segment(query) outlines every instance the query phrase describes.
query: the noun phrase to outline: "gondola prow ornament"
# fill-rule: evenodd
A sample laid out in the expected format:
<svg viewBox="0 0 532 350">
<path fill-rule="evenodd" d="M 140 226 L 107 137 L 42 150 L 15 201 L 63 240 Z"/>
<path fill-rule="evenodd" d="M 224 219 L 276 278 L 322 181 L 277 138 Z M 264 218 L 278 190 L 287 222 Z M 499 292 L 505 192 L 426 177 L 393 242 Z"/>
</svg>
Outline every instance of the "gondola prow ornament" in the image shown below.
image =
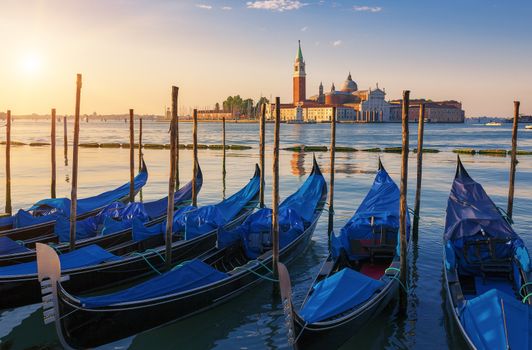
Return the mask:
<svg viewBox="0 0 532 350">
<path fill-rule="evenodd" d="M 58 282 L 64 282 L 69 280 L 69 275 L 61 277 L 61 266 L 59 257 L 52 247 L 48 245 L 40 243 L 36 243 L 36 248 L 38 272 L 38 279 L 41 285 L 41 290 L 43 305 L 43 310 L 44 324 L 48 324 L 55 322 L 61 345 L 66 349 L 70 349 L 70 348 L 63 339 L 61 335 L 61 329 L 59 321 L 59 309 L 57 297 L 57 290 Z"/>
</svg>

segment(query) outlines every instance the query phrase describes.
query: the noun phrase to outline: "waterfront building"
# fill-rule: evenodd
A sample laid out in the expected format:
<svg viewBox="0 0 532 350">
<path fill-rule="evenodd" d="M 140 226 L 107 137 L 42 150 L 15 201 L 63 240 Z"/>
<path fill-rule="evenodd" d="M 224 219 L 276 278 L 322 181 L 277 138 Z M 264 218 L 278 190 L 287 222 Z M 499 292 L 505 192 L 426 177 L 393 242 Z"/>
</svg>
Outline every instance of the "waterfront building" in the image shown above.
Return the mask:
<svg viewBox="0 0 532 350">
<path fill-rule="evenodd" d="M 378 88 L 365 90 L 359 90 L 357 84 L 349 73 L 340 90 L 336 90 L 334 82 L 329 92 L 325 92 L 321 82 L 317 94 L 306 98 L 306 63 L 303 56 L 300 41 L 293 68 L 293 99 L 292 103 L 281 105 L 281 120 L 285 122 L 298 123 L 331 122 L 333 106 L 337 108 L 337 120 L 341 122 L 385 122 L 389 121 L 390 104 L 385 101 L 385 91 Z M 274 106 L 272 103 L 267 114 L 268 119 L 272 119 Z"/>
<path fill-rule="evenodd" d="M 281 121 L 291 123 L 331 122 L 332 118 L 332 109 L 336 106 L 337 114 L 337 121 L 342 122 L 370 123 L 389 122 L 399 122 L 401 118 L 401 100 L 386 102 L 386 91 L 378 86 L 359 91 L 358 84 L 353 80 L 350 72 L 340 88 L 336 89 L 334 82 L 326 93 L 321 82 L 318 88 L 318 94 L 306 98 L 306 63 L 303 56 L 300 41 L 299 43 L 293 70 L 293 102 L 286 104 L 281 104 Z M 422 101 L 426 103 L 426 120 L 430 122 L 447 122 L 464 123 L 464 114 L 461 103 L 456 101 L 442 101 L 438 102 L 421 100 L 411 101 L 410 116 L 410 121 L 417 121 L 419 110 L 419 103 Z M 275 105 L 271 104 L 267 111 L 267 119 L 273 119 Z"/>
<path fill-rule="evenodd" d="M 419 107 L 421 103 L 425 104 L 425 121 L 433 123 L 464 123 L 465 119 L 465 113 L 460 102 L 452 100 L 448 101 L 434 101 L 422 99 L 417 99 L 413 100 L 410 100 L 409 117 L 409 121 L 414 122 L 418 122 L 419 116 Z M 400 122 L 402 113 L 401 100 L 389 101 L 392 106 L 390 112 L 390 122 Z"/>
</svg>

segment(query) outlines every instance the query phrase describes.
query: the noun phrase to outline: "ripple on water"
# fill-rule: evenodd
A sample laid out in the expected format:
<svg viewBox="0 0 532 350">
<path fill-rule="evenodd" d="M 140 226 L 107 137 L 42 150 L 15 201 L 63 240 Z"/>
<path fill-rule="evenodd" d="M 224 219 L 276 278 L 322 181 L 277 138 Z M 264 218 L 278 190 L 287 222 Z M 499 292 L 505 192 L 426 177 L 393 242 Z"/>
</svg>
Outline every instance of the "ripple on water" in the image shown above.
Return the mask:
<svg viewBox="0 0 532 350">
<path fill-rule="evenodd" d="M 406 317 L 398 317 L 395 303 L 356 333 L 343 349 L 463 348 L 446 318 L 442 287 L 441 249 L 447 199 L 455 171 L 456 155 L 450 152 L 453 148 L 510 148 L 510 127 L 490 128 L 483 126 L 426 124 L 425 147 L 447 151 L 425 155 L 419 240 L 417 253 L 413 246 L 410 252 L 410 277 L 411 295 Z M 109 345 L 103 348 L 157 349 L 268 349 L 287 348 L 284 318 L 279 302 L 271 298 L 271 283 L 266 282 L 235 299 L 208 312 Z M 377 165 L 378 152 L 337 153 L 335 195 L 335 229 L 339 230 L 352 215 L 371 185 Z M 15 208 L 26 207 L 49 194 L 49 147 L 20 146 L 12 149 L 13 200 Z M 128 181 L 128 149 L 81 149 L 80 155 L 79 197 L 88 196 Z M 0 317 L 0 337 L 2 346 L 8 343 L 15 349 L 44 346 L 59 347 L 53 326 L 43 326 L 41 310 L 30 307 L 1 312 Z M 231 194 L 241 188 L 252 175 L 257 156 L 258 124 L 227 124 L 227 143 L 253 145 L 254 149 L 247 151 L 227 151 L 226 195 Z M 289 268 L 293 285 L 295 306 L 299 306 L 327 254 L 327 213 L 319 221 L 311 246 Z M 498 206 L 506 207 L 509 157 L 463 156 L 463 160 L 470 174 L 483 185 Z M 359 148 L 398 146 L 401 142 L 400 125 L 342 125 L 337 128 L 338 145 Z M 516 232 L 527 233 L 532 225 L 532 219 L 529 214 L 532 205 L 532 157 L 522 156 L 517 171 L 514 215 Z M 215 203 L 222 199 L 223 179 L 221 174 L 222 151 L 199 150 L 199 159 L 204 175 L 204 184 L 199 196 L 200 205 Z M 312 166 L 312 153 L 280 152 L 281 199 L 290 194 L 304 181 Z M 144 154 L 150 172 L 148 184 L 143 191 L 144 200 L 152 200 L 165 196 L 167 189 L 168 150 L 146 150 Z M 288 146 L 295 144 L 324 145 L 329 143 L 329 125 L 282 125 L 281 136 L 282 144 Z M 128 127 L 124 122 L 102 123 L 82 123 L 81 142 L 128 142 Z M 13 140 L 25 142 L 48 142 L 48 122 L 16 121 L 13 125 Z M 168 124 L 144 122 L 144 143 L 168 143 Z M 208 123 L 199 125 L 199 141 L 206 144 L 220 144 L 220 124 Z M 385 153 L 380 155 L 387 170 L 397 182 L 400 175 L 400 155 Z M 71 170 L 60 160 L 58 164 L 58 196 L 69 196 L 70 185 L 66 180 Z M 267 125 L 266 202 L 270 203 L 272 125 Z M 180 150 L 181 183 L 190 181 L 191 150 Z M 415 184 L 415 154 L 410 154 L 408 202 L 413 204 Z M 532 150 L 532 133 L 519 132 L 519 149 Z M 191 143 L 191 123 L 182 123 L 180 143 Z M 318 152 L 316 156 L 328 180 L 328 153 Z M 415 147 L 415 130 L 411 131 L 411 148 Z M 522 235 L 529 248 L 532 242 L 529 235 Z M 4 198 L 4 187 L 0 186 L 0 198 Z M 0 167 L 0 178 L 4 178 L 4 167 Z M 58 137 L 58 146 L 62 146 L 62 137 Z M 64 156 L 59 148 L 58 157 Z"/>
</svg>

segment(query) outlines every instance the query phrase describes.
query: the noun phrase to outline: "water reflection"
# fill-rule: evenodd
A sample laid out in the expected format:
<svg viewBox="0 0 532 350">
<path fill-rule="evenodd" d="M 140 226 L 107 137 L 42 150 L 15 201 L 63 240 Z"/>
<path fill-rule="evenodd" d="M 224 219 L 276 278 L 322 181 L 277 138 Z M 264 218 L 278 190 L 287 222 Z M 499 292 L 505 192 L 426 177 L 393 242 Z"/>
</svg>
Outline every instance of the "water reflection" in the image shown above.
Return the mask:
<svg viewBox="0 0 532 350">
<path fill-rule="evenodd" d="M 305 160 L 306 152 L 293 152 L 293 154 L 290 161 L 291 169 L 291 173 L 296 176 L 302 176 L 306 174 L 305 167 Z"/>
<path fill-rule="evenodd" d="M 456 155 L 450 152 L 425 155 L 418 246 L 411 246 L 410 294 L 407 317 L 397 317 L 397 302 L 393 303 L 371 322 L 356 333 L 343 349 L 428 349 L 463 349 L 456 331 L 448 325 L 441 282 L 441 237 L 444 226 L 444 213 L 456 164 Z M 282 308 L 271 298 L 271 284 L 266 282 L 230 302 L 185 320 L 142 334 L 113 347 L 132 348 L 243 349 L 288 348 Z M 204 181 L 200 196 L 200 205 L 217 203 L 222 195 L 236 192 L 250 179 L 253 164 L 258 157 L 258 126 L 253 124 L 227 124 L 227 136 L 231 143 L 254 146 L 252 150 L 228 150 L 225 164 L 232 176 L 221 176 L 221 152 L 209 150 L 199 150 Z M 368 192 L 377 168 L 378 153 L 362 152 L 337 152 L 336 157 L 335 200 L 335 228 L 342 227 Z M 49 171 L 49 148 L 23 146 L 12 149 L 13 207 L 27 207 L 49 194 Z M 123 149 L 82 149 L 80 155 L 80 199 L 102 192 L 128 181 L 128 151 Z M 511 128 L 502 127 L 498 131 L 476 126 L 427 124 L 426 147 L 447 150 L 454 148 L 509 148 Z M 13 313 L 5 314 L 14 324 L 0 318 L 1 346 L 12 345 L 13 349 L 59 347 L 53 327 L 43 326 L 41 309 L 29 314 L 22 309 L 15 309 Z M 300 304 L 327 253 L 327 215 L 322 215 L 310 246 L 289 268 L 292 279 L 295 306 Z M 470 174 L 480 182 L 498 205 L 506 206 L 509 159 L 477 155 L 462 157 Z M 337 144 L 358 148 L 397 146 L 401 142 L 400 125 L 342 125 L 337 128 Z M 527 233 L 531 225 L 532 186 L 532 156 L 519 156 L 514 214 L 516 232 Z M 144 153 L 150 173 L 148 183 L 143 190 L 143 199 L 150 200 L 167 196 L 169 150 L 146 149 Z M 281 185 L 281 198 L 286 198 L 301 184 L 312 165 L 312 154 L 298 154 L 283 151 L 280 155 Z M 325 145 L 329 143 L 329 125 L 283 125 L 281 129 L 282 147 L 296 144 Z M 82 142 L 128 142 L 128 125 L 121 122 L 110 121 L 102 123 L 83 123 Z M 13 139 L 26 143 L 48 139 L 48 123 L 17 121 Z M 148 123 L 143 123 L 143 140 L 147 143 L 167 143 L 168 123 Z M 268 124 L 266 132 L 269 147 L 267 151 L 265 203 L 271 202 L 271 145 L 273 126 Z M 70 171 L 68 166 L 58 168 L 58 197 L 68 197 L 70 193 Z M 219 124 L 205 124 L 201 128 L 201 143 L 220 144 Z M 400 155 L 382 153 L 383 164 L 397 183 L 400 172 Z M 180 170 L 187 182 L 191 172 L 191 150 L 182 150 L 180 156 Z M 415 192 L 415 161 L 412 153 L 408 201 L 412 204 Z M 532 133 L 519 134 L 519 149 L 532 150 Z M 181 143 L 191 143 L 191 123 L 182 123 L 181 128 Z M 316 156 L 323 171 L 328 172 L 329 152 L 317 152 Z M 522 237 L 530 248 L 532 240 L 528 234 Z M 4 187 L 0 185 L 0 199 L 5 197 Z M 0 166 L 0 179 L 4 178 L 4 168 Z"/>
</svg>

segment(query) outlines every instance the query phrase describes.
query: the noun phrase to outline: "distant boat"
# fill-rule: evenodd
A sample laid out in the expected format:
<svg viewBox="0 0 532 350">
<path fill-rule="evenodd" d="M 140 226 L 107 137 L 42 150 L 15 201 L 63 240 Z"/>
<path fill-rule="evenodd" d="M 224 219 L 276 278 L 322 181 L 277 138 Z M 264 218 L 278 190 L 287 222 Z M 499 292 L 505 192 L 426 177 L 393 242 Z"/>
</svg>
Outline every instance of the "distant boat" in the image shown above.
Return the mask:
<svg viewBox="0 0 532 350">
<path fill-rule="evenodd" d="M 489 126 L 500 126 L 503 124 L 499 122 L 489 122 L 484 125 Z"/>
<path fill-rule="evenodd" d="M 527 125 L 526 124 L 525 129 L 532 129 L 532 125 Z"/>
</svg>

